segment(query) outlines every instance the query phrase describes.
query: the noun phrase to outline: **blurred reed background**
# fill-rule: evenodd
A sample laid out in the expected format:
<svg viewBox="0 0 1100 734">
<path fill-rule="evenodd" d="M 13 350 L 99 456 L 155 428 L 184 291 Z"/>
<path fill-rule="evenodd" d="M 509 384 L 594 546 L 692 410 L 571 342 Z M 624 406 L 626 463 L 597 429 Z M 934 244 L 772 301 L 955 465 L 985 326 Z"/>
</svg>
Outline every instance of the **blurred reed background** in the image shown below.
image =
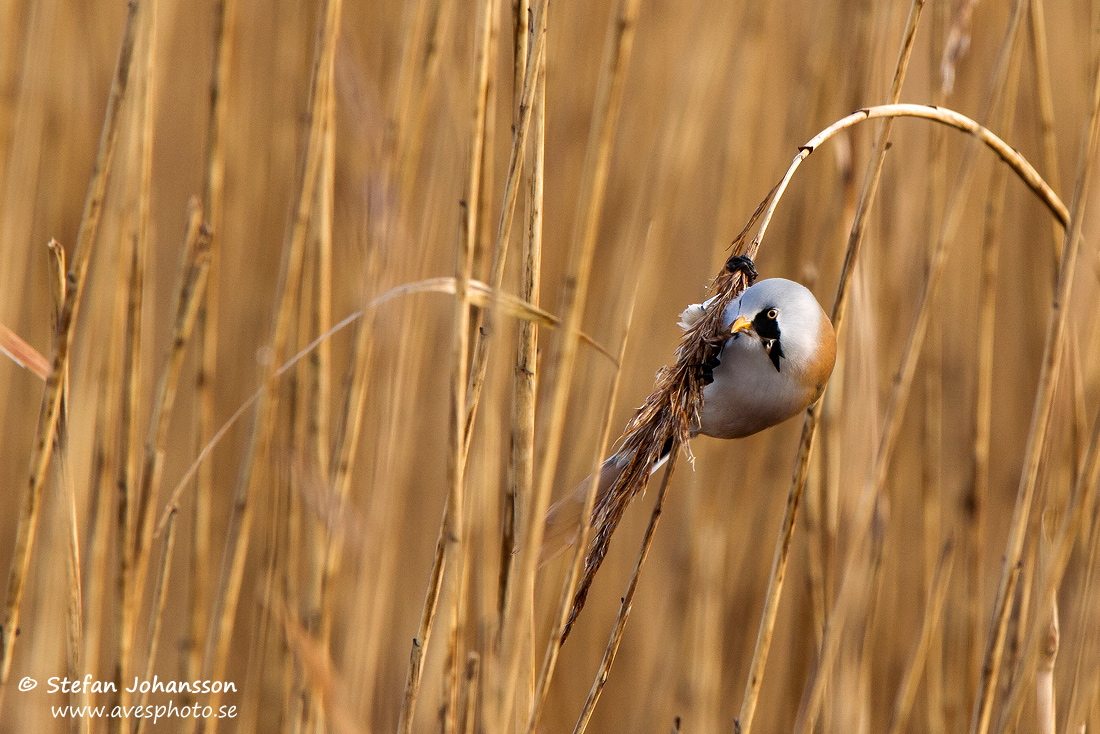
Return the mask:
<svg viewBox="0 0 1100 734">
<path fill-rule="evenodd" d="M 0 13 L 0 322 L 45 358 L 0 362 L 0 480 L 9 510 L 0 516 L 0 567 L 11 567 L 2 638 L 2 731 L 139 730 L 139 721 L 52 718 L 49 706 L 141 704 L 140 696 L 47 694 L 48 676 L 233 680 L 237 717 L 203 722 L 209 731 L 525 731 L 569 559 L 539 568 L 532 615 L 524 614 L 525 548 L 539 485 L 570 492 L 592 468 L 615 383 L 612 442 L 676 348 L 678 312 L 703 298 L 732 241 L 806 139 L 851 110 L 887 101 L 910 4 L 852 0 L 552 2 L 546 15 L 544 86 L 529 76 L 531 106 L 519 111 L 525 70 L 537 71 L 539 1 L 290 2 L 138 0 L 132 3 L 6 0 Z M 839 362 L 826 396 L 753 728 L 758 732 L 970 731 L 1028 437 L 1064 234 L 1040 200 L 983 147 L 960 199 L 952 192 L 970 137 L 926 120 L 898 120 L 852 282 Z M 587 729 L 593 732 L 735 731 L 800 435 L 795 420 L 736 443 L 699 438 L 673 479 L 614 667 Z M 989 730 L 1089 732 L 1100 728 L 1100 591 L 1094 578 L 1100 538 L 1088 448 L 1100 393 L 1097 189 L 1073 211 L 1085 221 L 1049 429 L 1026 531 Z M 1098 43 L 1095 1 L 926 1 L 900 100 L 948 106 L 992 128 L 1032 162 L 1070 207 L 1089 120 Z M 796 174 L 756 259 L 761 274 L 806 282 L 829 310 L 879 122 L 834 137 Z M 658 485 L 628 512 L 576 627 L 562 648 L 536 730 L 571 731 L 593 684 Z M 876 517 L 870 563 L 850 565 L 866 537 L 855 515 L 945 212 L 960 211 Z M 39 419 L 45 374 L 77 301 L 59 435 Z M 603 351 L 540 323 L 513 298 L 493 308 L 469 276 L 576 323 Z M 1056 596 L 1058 635 L 1049 647 L 1050 600 L 1043 591 L 1058 546 L 1070 551 Z M 275 371 L 343 317 L 367 311 L 285 371 Z M 266 384 L 192 475 L 186 474 L 212 434 Z M 58 239 L 74 272 L 64 298 L 49 239 Z M 522 171 L 507 191 L 514 132 L 526 135 Z M 96 185 L 86 188 L 95 163 L 109 163 L 97 232 Z M 812 697 L 820 649 L 831 633 L 839 644 Z M 440 592 L 430 638 L 423 640 L 422 613 L 429 590 Z M 511 222 L 507 259 L 493 267 L 499 222 Z M 479 344 L 488 348 L 479 400 L 464 387 L 479 377 Z M 151 730 L 194 731 L 198 721 L 173 719 Z M 476 399 L 479 412 L 468 436 L 460 418 Z M 836 608 L 847 609 L 840 633 L 827 627 Z M 15 690 L 24 675 L 40 680 L 35 692 Z"/>
</svg>

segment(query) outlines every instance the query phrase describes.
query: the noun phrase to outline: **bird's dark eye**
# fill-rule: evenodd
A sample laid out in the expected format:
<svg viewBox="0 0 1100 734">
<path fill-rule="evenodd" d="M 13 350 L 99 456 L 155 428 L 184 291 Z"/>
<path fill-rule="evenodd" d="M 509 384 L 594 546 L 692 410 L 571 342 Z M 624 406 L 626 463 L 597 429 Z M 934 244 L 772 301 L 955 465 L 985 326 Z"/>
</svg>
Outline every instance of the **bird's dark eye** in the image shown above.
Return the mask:
<svg viewBox="0 0 1100 734">
<path fill-rule="evenodd" d="M 777 319 L 778 315 L 777 309 L 771 308 L 767 313 L 767 318 L 773 320 Z"/>
</svg>

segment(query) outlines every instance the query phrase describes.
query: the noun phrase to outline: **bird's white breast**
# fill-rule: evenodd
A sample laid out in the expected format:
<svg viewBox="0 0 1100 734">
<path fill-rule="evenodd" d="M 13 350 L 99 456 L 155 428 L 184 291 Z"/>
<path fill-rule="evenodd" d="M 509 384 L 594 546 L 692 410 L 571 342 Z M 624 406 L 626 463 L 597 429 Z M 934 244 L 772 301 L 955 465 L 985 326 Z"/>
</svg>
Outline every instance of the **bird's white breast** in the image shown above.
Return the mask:
<svg viewBox="0 0 1100 734">
<path fill-rule="evenodd" d="M 759 339 L 748 335 L 738 335 L 727 342 L 720 356 L 720 364 L 712 370 L 714 379 L 703 391 L 704 402 L 700 417 L 699 432 L 709 436 L 727 439 L 747 436 L 779 423 L 799 413 L 816 397 L 810 388 L 793 378 L 791 370 L 776 370 Z"/>
</svg>

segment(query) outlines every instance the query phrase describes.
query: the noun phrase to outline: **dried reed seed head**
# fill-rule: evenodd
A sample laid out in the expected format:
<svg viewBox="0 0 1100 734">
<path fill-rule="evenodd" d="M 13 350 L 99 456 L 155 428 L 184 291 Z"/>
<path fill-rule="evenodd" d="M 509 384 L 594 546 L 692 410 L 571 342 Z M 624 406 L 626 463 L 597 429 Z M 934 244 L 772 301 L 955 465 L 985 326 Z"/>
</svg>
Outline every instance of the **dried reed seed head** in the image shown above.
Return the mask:
<svg viewBox="0 0 1100 734">
<path fill-rule="evenodd" d="M 693 431 L 698 424 L 703 401 L 703 379 L 698 366 L 715 357 L 729 336 L 723 334 L 723 315 L 727 306 L 740 296 L 757 274 L 752 259 L 759 245 L 757 238 L 746 244 L 747 234 L 759 220 L 778 188 L 774 188 L 761 203 L 731 245 L 733 253 L 709 287 L 715 293 L 703 306 L 703 313 L 692 313 L 676 350 L 674 364 L 658 370 L 654 390 L 626 425 L 619 454 L 628 457 L 628 461 L 605 496 L 598 498 L 590 520 L 593 531 L 585 559 L 584 568 L 561 638 L 566 639 L 585 604 L 592 583 L 606 555 L 612 536 L 629 504 L 647 488 L 652 466 L 667 452 L 683 449 L 689 461 L 695 461 L 688 445 Z"/>
</svg>

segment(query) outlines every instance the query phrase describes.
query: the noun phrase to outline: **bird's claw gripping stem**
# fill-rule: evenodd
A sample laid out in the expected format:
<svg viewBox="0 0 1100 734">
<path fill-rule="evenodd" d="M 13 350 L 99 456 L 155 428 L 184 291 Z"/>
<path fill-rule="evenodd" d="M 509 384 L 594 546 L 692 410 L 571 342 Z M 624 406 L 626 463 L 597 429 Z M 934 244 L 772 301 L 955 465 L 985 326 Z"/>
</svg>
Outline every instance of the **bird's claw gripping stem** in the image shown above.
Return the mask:
<svg viewBox="0 0 1100 734">
<path fill-rule="evenodd" d="M 747 286 L 751 286 L 758 278 L 758 272 L 752 259 L 746 255 L 734 255 L 727 260 L 725 267 L 728 272 L 735 273 L 739 271 L 744 275 Z"/>
</svg>

